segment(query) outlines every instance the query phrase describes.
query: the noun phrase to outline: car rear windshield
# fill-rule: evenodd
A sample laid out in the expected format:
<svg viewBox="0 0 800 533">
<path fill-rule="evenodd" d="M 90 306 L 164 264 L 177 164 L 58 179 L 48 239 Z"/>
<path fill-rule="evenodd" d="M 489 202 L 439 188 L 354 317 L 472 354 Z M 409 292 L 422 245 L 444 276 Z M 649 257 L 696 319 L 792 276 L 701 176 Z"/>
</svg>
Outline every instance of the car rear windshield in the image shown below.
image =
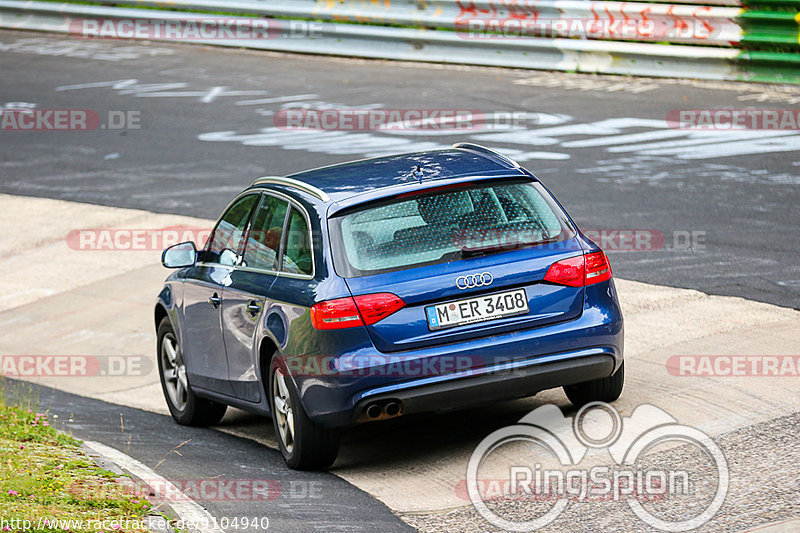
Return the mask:
<svg viewBox="0 0 800 533">
<path fill-rule="evenodd" d="M 336 268 L 345 277 L 355 277 L 410 268 L 562 241 L 574 236 L 575 231 L 568 219 L 549 194 L 538 182 L 503 182 L 480 185 L 470 185 L 397 198 L 335 216 L 330 220 Z"/>
</svg>

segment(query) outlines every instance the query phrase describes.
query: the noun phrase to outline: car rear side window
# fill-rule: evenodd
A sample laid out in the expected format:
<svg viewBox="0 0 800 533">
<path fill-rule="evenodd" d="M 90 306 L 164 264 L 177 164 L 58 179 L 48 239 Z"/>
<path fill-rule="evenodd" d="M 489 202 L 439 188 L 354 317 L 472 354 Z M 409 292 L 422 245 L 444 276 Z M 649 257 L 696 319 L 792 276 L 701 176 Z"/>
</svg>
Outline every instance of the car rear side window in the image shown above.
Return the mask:
<svg viewBox="0 0 800 533">
<path fill-rule="evenodd" d="M 266 194 L 256 213 L 250 230 L 242 264 L 243 267 L 253 268 L 272 271 L 277 269 L 277 261 L 288 205 L 287 201 Z"/>
<path fill-rule="evenodd" d="M 472 186 L 411 196 L 363 208 L 331 219 L 332 234 L 340 241 L 339 252 L 335 251 L 337 267 L 341 266 L 346 276 L 366 275 L 461 259 L 468 256 L 500 252 L 564 240 L 574 235 L 574 231 L 566 216 L 545 189 L 537 182 L 495 182 L 490 185 Z"/>
<path fill-rule="evenodd" d="M 283 257 L 281 271 L 293 274 L 307 275 L 311 275 L 313 271 L 312 251 L 307 221 L 301 212 L 297 208 L 292 207 L 287 228 L 285 249 Z"/>
<path fill-rule="evenodd" d="M 238 256 L 243 237 L 251 212 L 260 196 L 256 194 L 249 194 L 235 201 L 221 218 L 210 237 L 205 249 L 202 253 L 202 261 L 212 263 L 218 263 L 229 266 L 235 265 L 238 261 Z"/>
</svg>

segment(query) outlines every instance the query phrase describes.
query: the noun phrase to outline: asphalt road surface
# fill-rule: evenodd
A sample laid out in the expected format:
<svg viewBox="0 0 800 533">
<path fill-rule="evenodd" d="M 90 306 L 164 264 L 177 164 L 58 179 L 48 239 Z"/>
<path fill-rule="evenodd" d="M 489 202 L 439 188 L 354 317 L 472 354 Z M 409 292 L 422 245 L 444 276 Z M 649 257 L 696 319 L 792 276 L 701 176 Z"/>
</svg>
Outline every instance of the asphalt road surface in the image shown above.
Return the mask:
<svg viewBox="0 0 800 533">
<path fill-rule="evenodd" d="M 800 110 L 800 89 L 786 87 L 566 75 L 526 71 L 409 64 L 276 54 L 162 43 L 81 40 L 45 34 L 0 31 L 0 108 L 29 114 L 44 110 L 85 110 L 98 120 L 93 131 L 17 131 L 4 120 L 0 133 L 0 191 L 215 219 L 229 199 L 259 175 L 286 173 L 367 156 L 448 146 L 454 142 L 478 142 L 509 154 L 539 176 L 553 191 L 581 227 L 592 232 L 609 253 L 617 277 L 743 297 L 800 309 L 800 240 L 796 234 L 800 224 L 800 132 L 796 127 L 739 132 L 682 130 L 670 126 L 667 118 L 685 109 Z M 37 389 L 41 408 L 59 416 L 60 423 L 80 438 L 100 441 L 131 455 L 172 479 L 270 479 L 282 486 L 282 497 L 266 502 L 231 500 L 199 502 L 216 516 L 267 516 L 274 531 L 305 531 L 309 528 L 378 531 L 409 529 L 381 503 L 333 474 L 287 471 L 278 453 L 254 442 L 212 430 L 181 428 L 166 417 L 41 388 Z M 288 108 L 314 110 L 366 110 L 471 110 L 488 121 L 457 131 L 444 127 L 309 131 L 285 128 L 281 120 Z M 770 426 L 769 435 L 793 435 L 796 415 Z M 787 451 L 782 443 L 764 441 L 771 454 Z M 760 504 L 775 495 L 765 492 L 749 500 Z M 440 420 L 432 419 L 420 428 L 441 426 Z M 417 444 L 411 431 L 406 436 L 409 448 Z M 451 516 L 458 524 L 466 518 L 457 513 Z M 753 443 L 746 434 L 735 442 Z"/>
<path fill-rule="evenodd" d="M 479 142 L 511 155 L 540 177 L 553 191 L 584 230 L 594 230 L 619 277 L 738 296 L 800 309 L 800 208 L 800 132 L 795 128 L 738 132 L 681 130 L 670 126 L 666 117 L 685 109 L 745 109 L 798 110 L 800 90 L 790 87 L 565 75 L 527 71 L 395 63 L 267 53 L 163 43 L 82 40 L 44 34 L 0 31 L 0 108 L 90 110 L 100 124 L 94 131 L 0 131 L 0 192 L 49 197 L 215 219 L 231 197 L 259 175 L 286 173 L 367 156 L 444 146 L 454 142 Z M 451 128 L 301 131 L 279 127 L 283 109 L 298 108 L 339 110 L 357 108 L 385 109 L 474 110 L 487 117 L 487 124 L 456 131 Z"/>
<path fill-rule="evenodd" d="M 414 531 L 379 501 L 336 476 L 321 472 L 300 472 L 287 469 L 279 452 L 267 448 L 251 440 L 236 437 L 210 429 L 179 426 L 166 416 L 86 398 L 46 387 L 5 380 L 0 382 L 9 401 L 19 400 L 23 404 L 33 398 L 38 400 L 38 408 L 54 418 L 57 427 L 80 439 L 98 442 L 119 450 L 146 465 L 157 474 L 168 479 L 204 507 L 218 520 L 225 519 L 223 530 L 232 531 L 239 529 L 297 532 L 320 531 L 375 532 L 407 532 Z M 245 519 L 259 526 L 245 528 L 237 527 Z M 202 492 L 197 486 L 204 481 Z M 158 500 L 151 501 L 158 508 Z"/>
</svg>

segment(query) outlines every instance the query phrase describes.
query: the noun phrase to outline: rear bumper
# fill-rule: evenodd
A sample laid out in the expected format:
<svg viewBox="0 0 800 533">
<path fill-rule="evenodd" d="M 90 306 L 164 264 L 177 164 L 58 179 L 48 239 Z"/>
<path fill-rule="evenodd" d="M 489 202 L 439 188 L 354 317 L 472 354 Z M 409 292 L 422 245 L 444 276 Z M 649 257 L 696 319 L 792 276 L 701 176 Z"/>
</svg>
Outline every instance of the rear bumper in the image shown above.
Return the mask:
<svg viewBox="0 0 800 533">
<path fill-rule="evenodd" d="M 579 318 L 547 326 L 435 347 L 384 355 L 371 347 L 362 347 L 353 352 L 332 356 L 331 365 L 341 367 L 354 361 L 366 361 L 365 372 L 350 374 L 335 372 L 324 375 L 302 374 L 289 371 L 299 391 L 302 404 L 311 419 L 327 427 L 341 427 L 372 419 L 365 415 L 365 408 L 374 402 L 400 401 L 403 414 L 435 410 L 456 409 L 533 395 L 544 390 L 610 376 L 619 368 L 623 359 L 623 320 L 611 285 L 599 284 L 592 289 L 605 297 L 602 306 L 586 304 Z M 392 372 L 392 369 L 410 368 L 412 372 Z M 434 372 L 425 370 L 432 361 Z M 448 369 L 444 364 L 435 366 L 443 361 L 451 363 Z"/>
<path fill-rule="evenodd" d="M 383 404 L 395 402 L 401 405 L 401 414 L 409 414 L 446 409 L 459 409 L 534 395 L 540 391 L 559 386 L 575 384 L 612 375 L 616 369 L 614 355 L 599 349 L 573 353 L 558 354 L 465 372 L 454 374 L 447 379 L 431 380 L 428 384 L 421 380 L 367 391 L 355 405 L 353 422 L 364 419 L 363 413 L 368 405 L 377 402 Z"/>
</svg>

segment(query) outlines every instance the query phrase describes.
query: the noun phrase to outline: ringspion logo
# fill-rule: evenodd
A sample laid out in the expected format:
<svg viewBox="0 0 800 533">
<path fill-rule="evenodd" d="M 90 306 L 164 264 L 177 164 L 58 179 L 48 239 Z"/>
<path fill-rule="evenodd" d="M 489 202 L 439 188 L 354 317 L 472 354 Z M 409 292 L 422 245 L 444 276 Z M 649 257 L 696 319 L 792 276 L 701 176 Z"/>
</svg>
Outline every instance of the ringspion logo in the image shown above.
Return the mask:
<svg viewBox="0 0 800 533">
<path fill-rule="evenodd" d="M 727 462 L 719 446 L 707 435 L 698 429 L 681 424 L 664 410 L 649 404 L 639 405 L 629 417 L 623 417 L 612 405 L 602 402 L 593 402 L 584 406 L 572 417 L 565 417 L 559 408 L 551 404 L 544 405 L 527 414 L 515 424 L 494 431 L 481 441 L 473 452 L 467 467 L 466 490 L 470 501 L 483 518 L 496 527 L 510 531 L 532 531 L 551 524 L 572 503 L 607 500 L 627 503 L 633 514 L 654 529 L 671 532 L 689 531 L 705 524 L 718 512 L 724 502 L 729 487 L 729 472 Z M 686 469 L 644 468 L 642 460 L 654 447 L 671 442 L 697 447 L 709 459 L 712 466 L 705 464 L 694 473 Z M 508 482 L 498 486 L 499 492 L 488 492 L 479 471 L 489 458 L 504 446 L 520 443 L 533 447 L 538 463 L 527 463 L 507 459 Z M 699 513 L 693 508 L 684 513 L 676 511 L 672 520 L 652 513 L 642 504 L 651 501 L 667 502 L 675 508 L 688 498 L 692 501 L 702 498 L 706 503 Z M 505 517 L 502 506 L 488 506 L 487 501 L 544 501 L 552 505 L 534 508 L 521 519 L 517 516 Z M 590 450 L 605 450 L 613 461 L 613 466 L 580 467 Z M 698 480 L 704 480 L 711 476 L 710 490 L 713 497 L 698 489 Z M 552 457 L 555 469 L 546 463 L 546 454 Z"/>
</svg>

